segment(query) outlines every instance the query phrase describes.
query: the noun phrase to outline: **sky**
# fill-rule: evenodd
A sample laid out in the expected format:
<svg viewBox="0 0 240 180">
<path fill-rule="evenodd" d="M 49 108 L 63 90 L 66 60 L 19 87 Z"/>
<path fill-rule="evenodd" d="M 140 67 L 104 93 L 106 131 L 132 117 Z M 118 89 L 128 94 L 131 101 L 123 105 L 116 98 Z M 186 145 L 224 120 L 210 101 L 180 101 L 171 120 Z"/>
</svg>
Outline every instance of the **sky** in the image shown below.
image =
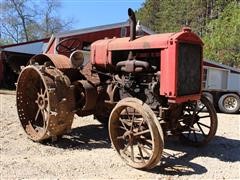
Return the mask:
<svg viewBox="0 0 240 180">
<path fill-rule="evenodd" d="M 59 13 L 62 19 L 73 19 L 73 24 L 71 25 L 72 29 L 79 29 L 101 25 L 105 25 L 114 23 L 123 22 L 127 20 L 128 18 L 127 12 L 128 8 L 133 8 L 131 9 L 136 10 L 140 8 L 144 1 L 145 0 L 60 0 L 61 2 L 61 8 L 59 9 Z"/>
</svg>

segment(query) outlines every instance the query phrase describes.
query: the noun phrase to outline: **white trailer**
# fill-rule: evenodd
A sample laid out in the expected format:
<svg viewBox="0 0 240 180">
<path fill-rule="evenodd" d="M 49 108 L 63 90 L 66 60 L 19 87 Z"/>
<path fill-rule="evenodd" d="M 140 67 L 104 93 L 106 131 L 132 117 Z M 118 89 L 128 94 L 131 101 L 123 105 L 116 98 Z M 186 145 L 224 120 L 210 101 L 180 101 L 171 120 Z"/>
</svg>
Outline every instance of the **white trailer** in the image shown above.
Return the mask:
<svg viewBox="0 0 240 180">
<path fill-rule="evenodd" d="M 238 113 L 240 110 L 240 70 L 235 68 L 209 61 L 205 61 L 204 63 L 203 82 L 203 94 L 205 94 L 214 105 L 216 109 L 224 113 Z"/>
</svg>

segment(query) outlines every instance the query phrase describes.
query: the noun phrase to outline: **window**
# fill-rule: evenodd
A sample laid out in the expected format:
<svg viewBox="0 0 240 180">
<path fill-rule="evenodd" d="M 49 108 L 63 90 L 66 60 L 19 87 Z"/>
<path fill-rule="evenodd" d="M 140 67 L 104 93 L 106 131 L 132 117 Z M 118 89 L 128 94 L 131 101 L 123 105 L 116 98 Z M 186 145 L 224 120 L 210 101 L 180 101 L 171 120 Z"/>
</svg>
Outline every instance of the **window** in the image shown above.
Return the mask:
<svg viewBox="0 0 240 180">
<path fill-rule="evenodd" d="M 89 51 L 90 51 L 91 43 L 92 42 L 89 42 L 83 41 L 82 46 L 82 50 Z"/>
<path fill-rule="evenodd" d="M 121 32 L 120 37 L 126 37 L 127 35 L 127 27 L 121 27 Z"/>
</svg>

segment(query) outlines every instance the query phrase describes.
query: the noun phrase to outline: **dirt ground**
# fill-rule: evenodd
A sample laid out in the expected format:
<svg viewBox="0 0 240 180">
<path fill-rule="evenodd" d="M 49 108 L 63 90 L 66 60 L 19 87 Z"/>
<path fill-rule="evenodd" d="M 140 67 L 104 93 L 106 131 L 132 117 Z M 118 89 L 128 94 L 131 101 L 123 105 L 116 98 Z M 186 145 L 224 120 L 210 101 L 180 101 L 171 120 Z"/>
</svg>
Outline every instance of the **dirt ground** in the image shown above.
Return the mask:
<svg viewBox="0 0 240 180">
<path fill-rule="evenodd" d="M 166 141 L 163 157 L 160 165 L 149 171 L 142 171 L 126 166 L 111 146 L 107 130 L 91 116 L 84 118 L 75 117 L 72 131 L 69 135 L 65 135 L 60 141 L 53 143 L 47 143 L 43 144 L 35 143 L 28 139 L 20 125 L 15 104 L 15 95 L 0 94 L 0 169 L 1 179 L 37 179 L 41 178 L 54 179 L 147 179 L 196 179 L 240 179 L 240 115 L 234 115 L 218 114 L 219 122 L 218 131 L 216 137 L 210 144 L 203 148 L 195 148 L 182 145 L 178 140 L 170 139 Z"/>
</svg>

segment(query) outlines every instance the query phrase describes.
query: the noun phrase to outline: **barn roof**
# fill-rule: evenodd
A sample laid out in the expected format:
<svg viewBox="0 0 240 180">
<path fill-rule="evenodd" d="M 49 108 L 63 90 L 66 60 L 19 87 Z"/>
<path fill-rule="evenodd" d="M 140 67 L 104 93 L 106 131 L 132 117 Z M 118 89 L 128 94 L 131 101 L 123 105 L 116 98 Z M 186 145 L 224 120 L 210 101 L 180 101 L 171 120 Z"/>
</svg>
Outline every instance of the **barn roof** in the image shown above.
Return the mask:
<svg viewBox="0 0 240 180">
<path fill-rule="evenodd" d="M 43 39 L 32 41 L 26 42 L 1 46 L 0 49 L 1 50 L 12 52 L 22 53 L 29 54 L 39 54 L 45 52 L 49 45 L 47 43 L 48 41 L 50 45 L 51 43 L 51 41 L 55 39 L 53 38 L 45 38 L 47 39 Z M 59 38 L 71 36 L 84 34 L 101 31 L 108 30 L 116 28 L 127 27 L 129 26 L 129 22 L 127 21 L 118 23 L 111 24 L 98 26 L 85 28 L 81 29 L 74 30 L 62 32 L 54 34 L 54 36 L 52 37 Z M 145 33 L 150 34 L 155 34 L 155 32 L 146 27 L 142 25 L 141 26 L 142 29 Z"/>
<path fill-rule="evenodd" d="M 48 39 L 43 39 L 32 41 L 20 43 L 7 45 L 3 46 L 1 46 L 1 50 L 5 51 L 21 53 L 28 54 L 37 54 L 42 53 L 47 44 L 47 43 L 49 39 L 47 38 Z"/>
<path fill-rule="evenodd" d="M 69 31 L 58 33 L 54 35 L 59 38 L 64 37 L 72 36 L 77 35 L 89 33 L 93 32 L 102 31 L 110 29 L 125 27 L 129 26 L 129 21 L 125 21 L 125 22 L 116 23 L 112 24 L 98 26 L 86 28 L 80 29 Z M 145 26 L 141 25 L 142 30 L 148 34 L 154 34 L 156 33 Z"/>
</svg>

